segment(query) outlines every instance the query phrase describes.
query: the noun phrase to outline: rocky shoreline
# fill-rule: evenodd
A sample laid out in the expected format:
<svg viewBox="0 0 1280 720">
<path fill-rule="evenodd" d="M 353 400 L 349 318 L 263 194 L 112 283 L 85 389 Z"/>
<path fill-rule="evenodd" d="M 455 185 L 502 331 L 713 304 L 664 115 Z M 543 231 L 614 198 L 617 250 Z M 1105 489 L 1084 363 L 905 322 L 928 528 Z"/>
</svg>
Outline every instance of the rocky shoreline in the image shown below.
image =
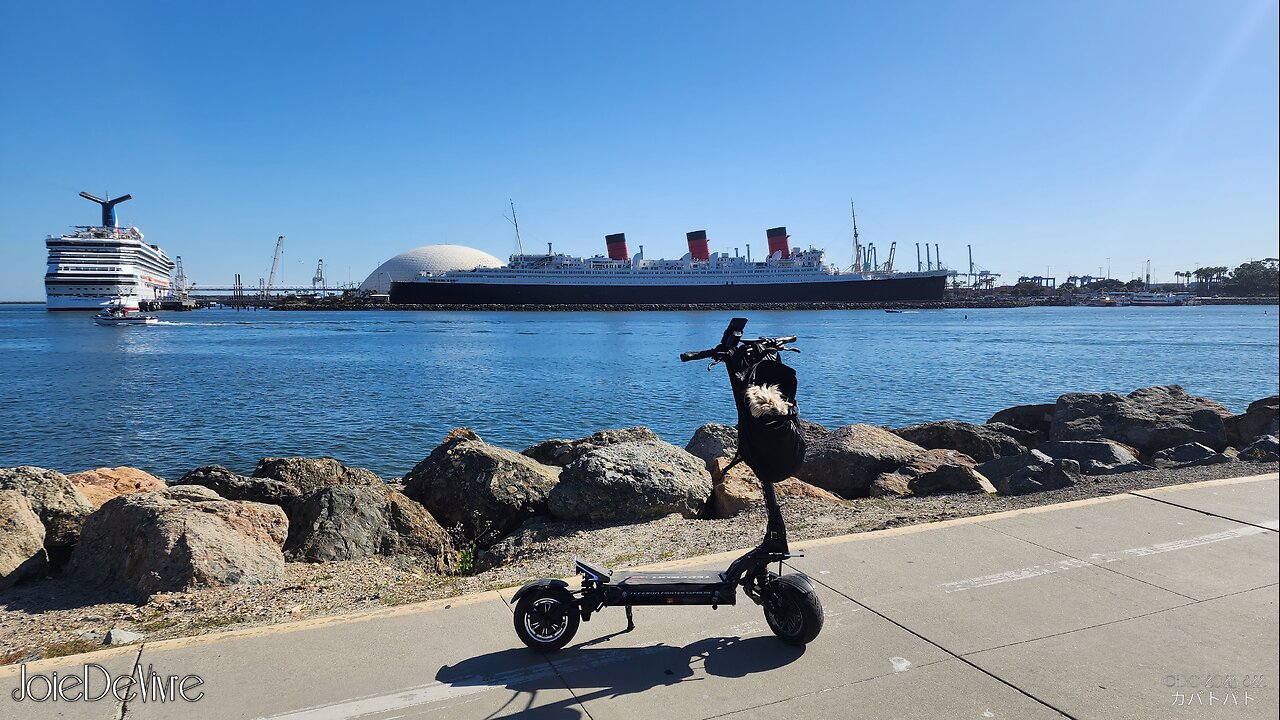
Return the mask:
<svg viewBox="0 0 1280 720">
<path fill-rule="evenodd" d="M 564 574 L 574 553 L 611 565 L 635 565 L 755 545 L 763 527 L 760 483 L 741 465 L 725 470 L 737 447 L 733 427 L 704 424 L 682 448 L 663 441 L 645 427 L 611 430 L 572 440 L 548 440 L 519 452 L 491 445 L 469 430 L 458 428 L 405 475 L 393 482 L 330 458 L 264 458 L 248 477 L 215 465 L 196 468 L 170 483 L 133 468 L 105 468 L 67 475 L 38 467 L 0 468 L 0 664 L 86 651 L 94 647 L 373 609 L 517 584 L 533 577 Z M 1008 408 L 982 424 L 943 421 L 893 429 L 857 424 L 830 429 L 806 422 L 808 451 L 798 475 L 777 485 L 793 541 L 987 513 L 1198 480 L 1276 472 L 1279 396 L 1260 399 L 1238 416 L 1215 402 L 1171 386 L 1139 389 L 1129 395 L 1069 393 L 1048 404 Z"/>
</svg>

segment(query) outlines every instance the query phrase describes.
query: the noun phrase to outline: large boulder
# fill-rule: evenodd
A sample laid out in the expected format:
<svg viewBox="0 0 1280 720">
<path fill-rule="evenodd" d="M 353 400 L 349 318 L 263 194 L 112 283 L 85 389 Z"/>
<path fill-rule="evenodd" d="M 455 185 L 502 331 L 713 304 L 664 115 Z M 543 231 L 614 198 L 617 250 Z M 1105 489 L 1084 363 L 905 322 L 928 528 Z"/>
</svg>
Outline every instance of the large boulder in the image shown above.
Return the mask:
<svg viewBox="0 0 1280 720">
<path fill-rule="evenodd" d="M 941 449 L 958 451 L 978 462 L 983 462 L 997 457 L 1022 454 L 1028 449 L 1007 435 L 982 425 L 948 420 L 914 425 L 894 430 L 895 434 L 926 449 Z"/>
<path fill-rule="evenodd" d="M 726 471 L 730 458 L 718 458 L 710 469 L 713 481 L 713 486 L 710 504 L 710 517 L 718 519 L 729 518 L 765 501 L 760 481 L 745 463 L 739 462 Z M 835 503 L 841 502 L 841 498 L 827 491 L 794 478 L 788 478 L 773 485 L 777 497 L 805 497 Z"/>
<path fill-rule="evenodd" d="M 926 450 L 882 428 L 868 425 L 857 424 L 834 429 L 807 446 L 804 463 L 796 475 L 798 479 L 846 498 L 866 497 L 871 483 L 884 472 L 892 472 Z"/>
<path fill-rule="evenodd" d="M 550 492 L 548 503 L 551 513 L 559 519 L 578 519 L 602 522 L 647 520 L 677 513 L 689 518 L 696 518 L 703 512 L 712 490 L 712 481 L 703 461 L 682 449 L 661 441 L 619 443 L 591 451 L 564 469 L 559 482 Z"/>
<path fill-rule="evenodd" d="M 738 444 L 737 428 L 729 425 L 711 423 L 699 426 L 685 447 L 686 451 L 703 460 L 710 471 L 718 458 L 731 459 L 736 455 Z"/>
<path fill-rule="evenodd" d="M 515 452 L 489 445 L 469 429 L 459 428 L 449 433 L 442 444 L 403 477 L 404 494 L 423 505 L 441 524 L 466 540 L 484 545 L 513 530 L 530 516 L 547 513 L 547 496 L 559 480 L 561 470 Z"/>
<path fill-rule="evenodd" d="M 125 466 L 110 468 L 100 468 L 69 474 L 68 478 L 94 507 L 100 507 L 106 502 L 120 495 L 139 492 L 150 492 L 164 489 L 166 484 L 163 479 L 139 469 Z"/>
<path fill-rule="evenodd" d="M 282 548 L 287 534 L 287 519 L 282 509 L 273 505 L 225 500 L 206 487 L 174 485 L 161 491 L 122 495 L 106 503 L 85 522 L 80 541 L 72 555 L 69 572 L 87 582 L 104 586 L 142 599 L 156 592 L 177 592 L 199 587 L 272 583 L 282 579 L 284 567 Z"/>
<path fill-rule="evenodd" d="M 253 472 L 253 478 L 276 480 L 296 488 L 301 496 L 305 497 L 318 490 L 332 486 L 375 486 L 383 484 L 383 480 L 371 471 L 363 468 L 347 466 L 333 458 L 286 457 L 282 458 L 262 458 Z"/>
<path fill-rule="evenodd" d="M 990 430 L 1006 436 L 1028 449 L 1033 448 L 1046 441 L 1048 437 L 1047 431 L 1031 431 L 1001 422 L 990 422 L 982 426 Z"/>
<path fill-rule="evenodd" d="M 291 558 L 311 562 L 325 562 L 357 559 L 377 554 L 420 557 L 434 572 L 446 573 L 454 568 L 455 555 L 449 535 L 423 507 L 401 493 L 386 486 L 347 486 L 335 485 L 326 487 L 310 495 L 303 501 L 290 525 L 290 543 L 285 548 Z"/>
<path fill-rule="evenodd" d="M 1152 461 L 1155 466 L 1162 468 L 1199 466 L 1232 462 L 1235 458 L 1224 453 L 1215 452 L 1213 449 L 1199 443 L 1187 443 L 1182 445 L 1157 452 L 1152 457 Z"/>
<path fill-rule="evenodd" d="M 541 442 L 524 450 L 523 454 L 541 463 L 562 468 L 567 466 L 594 449 L 623 442 L 637 442 L 660 441 L 659 437 L 647 427 L 639 426 L 631 428 L 602 430 L 586 437 L 572 440 L 564 439 L 554 439 Z"/>
<path fill-rule="evenodd" d="M 1280 396 L 1275 395 L 1252 402 L 1248 407 L 1245 413 L 1228 417 L 1224 421 L 1228 444 L 1233 447 L 1242 448 L 1257 438 L 1271 433 L 1280 418 Z"/>
<path fill-rule="evenodd" d="M 76 544 L 85 519 L 96 509 L 79 490 L 72 481 L 60 472 L 31 466 L 22 466 L 11 468 L 0 468 L 0 490 L 15 490 L 25 497 L 45 528 L 45 546 L 49 553 L 51 561 L 57 564 L 64 560 Z"/>
<path fill-rule="evenodd" d="M 1041 444 L 1037 449 L 1041 452 L 1055 459 L 1070 459 L 1080 463 L 1083 474 L 1090 475 L 1110 474 L 1148 469 L 1127 447 L 1109 440 L 1097 441 L 1050 441 Z"/>
<path fill-rule="evenodd" d="M 997 412 L 988 420 L 988 424 L 1000 423 L 1009 425 L 1027 431 L 1038 433 L 1043 433 L 1046 437 L 1050 431 L 1056 406 L 1052 403 L 1015 406 Z"/>
<path fill-rule="evenodd" d="M 47 557 L 44 547 L 45 529 L 26 497 L 14 490 L 0 490 L 0 589 L 6 588 L 25 577 L 39 577 L 45 573 Z"/>
<path fill-rule="evenodd" d="M 1074 485 L 1076 477 L 1080 474 L 1080 463 L 1067 459 L 1056 460 L 1037 450 L 1032 450 L 1022 455 L 992 459 L 978 466 L 977 471 L 990 480 L 999 495 L 1017 495 L 1060 488 Z"/>
<path fill-rule="evenodd" d="M 301 488 L 288 482 L 271 478 L 242 476 L 220 465 L 211 465 L 196 468 L 183 475 L 177 484 L 184 485 L 197 485 L 209 488 L 219 495 L 231 500 L 257 502 L 278 505 L 288 510 L 294 508 L 304 497 Z"/>
<path fill-rule="evenodd" d="M 806 440 L 806 444 L 810 444 L 819 440 L 831 431 L 828 428 L 816 422 L 800 419 L 798 422 Z"/>
<path fill-rule="evenodd" d="M 1280 440 L 1274 435 L 1265 435 L 1256 439 L 1251 443 L 1240 450 L 1238 455 L 1239 459 L 1254 462 L 1275 462 L 1280 459 Z"/>
<path fill-rule="evenodd" d="M 1050 436 L 1050 440 L 1085 440 L 1112 439 L 1134 447 L 1146 456 L 1164 449 L 1192 442 L 1197 442 L 1219 451 L 1228 446 L 1224 421 L 1231 414 L 1223 405 L 1208 399 L 1188 394 L 1178 385 L 1140 388 L 1126 396 L 1113 393 L 1069 393 L 1060 397 L 1056 406 Z"/>
<path fill-rule="evenodd" d="M 971 457 L 953 450 L 932 449 L 913 458 L 893 472 L 881 474 L 872 484 L 869 490 L 871 496 L 897 496 L 901 497 L 976 492 L 995 494 L 996 489 L 987 478 L 977 471 L 975 462 Z"/>
</svg>

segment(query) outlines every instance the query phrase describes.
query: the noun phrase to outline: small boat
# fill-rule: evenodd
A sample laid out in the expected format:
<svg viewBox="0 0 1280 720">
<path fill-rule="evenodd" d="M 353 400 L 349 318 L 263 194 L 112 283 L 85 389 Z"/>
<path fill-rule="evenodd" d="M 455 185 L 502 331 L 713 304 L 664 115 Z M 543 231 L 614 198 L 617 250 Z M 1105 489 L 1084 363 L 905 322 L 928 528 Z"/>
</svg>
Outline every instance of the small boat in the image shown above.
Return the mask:
<svg viewBox="0 0 1280 720">
<path fill-rule="evenodd" d="M 899 309 L 885 309 L 884 312 L 889 313 L 899 314 L 903 313 L 903 311 Z"/>
<path fill-rule="evenodd" d="M 141 314 L 135 309 L 131 315 L 129 307 L 117 305 L 107 307 L 93 316 L 94 323 L 103 326 L 117 326 L 150 325 L 158 324 L 159 320 L 158 316 Z"/>
</svg>

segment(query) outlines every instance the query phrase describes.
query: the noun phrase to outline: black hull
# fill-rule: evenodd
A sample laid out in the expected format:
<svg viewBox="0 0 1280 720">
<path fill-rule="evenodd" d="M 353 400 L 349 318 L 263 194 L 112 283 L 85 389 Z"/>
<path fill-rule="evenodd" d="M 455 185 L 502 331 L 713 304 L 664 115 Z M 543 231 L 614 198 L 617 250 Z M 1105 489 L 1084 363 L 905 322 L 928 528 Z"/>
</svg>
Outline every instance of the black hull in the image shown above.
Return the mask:
<svg viewBox="0 0 1280 720">
<path fill-rule="evenodd" d="M 645 286 L 522 285 L 438 282 L 391 282 L 390 303 L 400 305 L 606 306 L 613 305 L 753 305 L 777 303 L 922 303 L 939 302 L 944 299 L 946 276 L 937 276 L 801 283 Z"/>
</svg>

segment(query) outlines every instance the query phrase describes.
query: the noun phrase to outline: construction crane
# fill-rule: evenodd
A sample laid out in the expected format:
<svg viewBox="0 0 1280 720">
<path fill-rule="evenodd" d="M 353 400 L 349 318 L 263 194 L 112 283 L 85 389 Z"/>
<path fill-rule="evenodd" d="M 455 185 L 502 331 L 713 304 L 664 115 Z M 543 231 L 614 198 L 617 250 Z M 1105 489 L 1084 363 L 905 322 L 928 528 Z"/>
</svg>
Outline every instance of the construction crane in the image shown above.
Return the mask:
<svg viewBox="0 0 1280 720">
<path fill-rule="evenodd" d="M 896 251 L 896 241 L 892 241 L 890 248 L 887 263 L 884 265 L 883 270 L 890 273 L 893 272 L 893 269 Z"/>
<path fill-rule="evenodd" d="M 264 296 L 269 297 L 277 274 L 277 270 L 281 259 L 284 236 L 280 235 L 277 240 L 275 248 L 272 266 L 265 287 Z"/>
<path fill-rule="evenodd" d="M 188 296 L 189 287 L 181 256 L 176 256 L 175 261 L 175 267 L 173 285 L 173 294 L 180 300 L 185 300 Z"/>
<path fill-rule="evenodd" d="M 318 261 L 317 269 L 312 279 L 312 283 L 313 289 L 317 289 L 325 287 L 324 264 L 323 258 Z"/>
</svg>

